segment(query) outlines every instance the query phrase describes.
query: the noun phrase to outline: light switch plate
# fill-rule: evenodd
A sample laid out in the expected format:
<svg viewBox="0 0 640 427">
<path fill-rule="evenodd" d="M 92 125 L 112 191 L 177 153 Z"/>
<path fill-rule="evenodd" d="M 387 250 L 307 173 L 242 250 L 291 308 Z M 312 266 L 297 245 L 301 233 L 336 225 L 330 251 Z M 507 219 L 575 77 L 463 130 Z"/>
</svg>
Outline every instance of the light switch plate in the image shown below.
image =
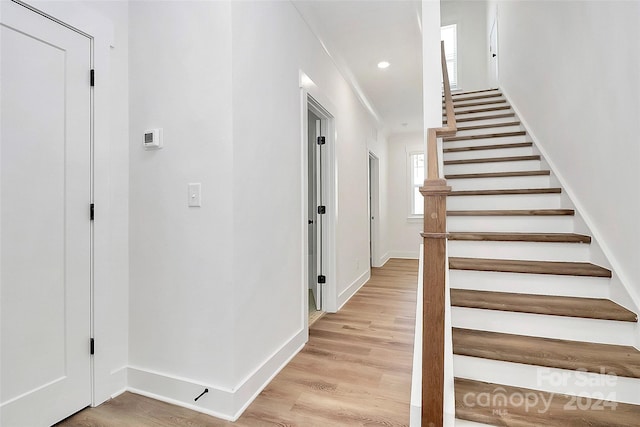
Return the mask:
<svg viewBox="0 0 640 427">
<path fill-rule="evenodd" d="M 188 207 L 201 207 L 201 183 L 188 183 Z"/>
</svg>

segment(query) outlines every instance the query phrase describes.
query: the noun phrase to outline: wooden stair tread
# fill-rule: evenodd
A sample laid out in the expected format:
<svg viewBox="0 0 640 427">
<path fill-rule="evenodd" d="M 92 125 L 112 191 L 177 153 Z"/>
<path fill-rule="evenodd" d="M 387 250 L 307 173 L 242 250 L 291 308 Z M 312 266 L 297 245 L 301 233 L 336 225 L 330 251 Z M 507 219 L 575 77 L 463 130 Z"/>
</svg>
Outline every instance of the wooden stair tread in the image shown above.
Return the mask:
<svg viewBox="0 0 640 427">
<path fill-rule="evenodd" d="M 450 192 L 449 196 L 465 196 L 488 195 L 513 195 L 536 194 L 557 194 L 561 193 L 561 188 L 533 188 L 529 189 L 502 189 L 480 190 L 466 190 L 454 191 Z"/>
<path fill-rule="evenodd" d="M 486 178 L 495 178 L 512 177 L 535 176 L 546 175 L 550 175 L 550 170 L 534 170 L 532 171 L 525 171 L 503 172 L 476 173 L 466 174 L 453 174 L 445 175 L 445 179 L 463 179 Z"/>
<path fill-rule="evenodd" d="M 518 273 L 535 274 L 567 275 L 572 276 L 604 277 L 611 278 L 611 271 L 602 267 L 590 263 L 578 262 L 560 262 L 498 259 L 449 257 L 449 263 L 450 269 L 457 270 L 465 270 Z"/>
<path fill-rule="evenodd" d="M 468 126 L 457 127 L 457 132 L 472 130 L 490 129 L 491 128 L 501 127 L 520 126 L 522 122 L 516 121 L 512 122 L 510 122 L 491 124 L 482 125 Z"/>
<path fill-rule="evenodd" d="M 517 363 L 563 369 L 576 370 L 580 369 L 597 373 L 604 372 L 618 376 L 640 378 L 640 351 L 631 346 L 594 343 L 500 333 L 458 328 L 453 328 L 453 354 Z"/>
<path fill-rule="evenodd" d="M 457 92 L 452 94 L 452 97 L 454 97 L 462 95 L 473 94 L 490 92 L 498 90 L 498 88 L 490 88 L 488 89 L 478 90 L 462 92 Z"/>
<path fill-rule="evenodd" d="M 460 152 L 477 151 L 497 149 L 508 149 L 517 148 L 532 147 L 534 143 L 530 142 L 523 142 L 521 143 L 495 144 L 489 145 L 480 145 L 460 147 L 451 148 L 447 148 L 443 149 L 443 153 Z"/>
<path fill-rule="evenodd" d="M 505 157 L 483 158 L 470 159 L 452 160 L 448 160 L 444 161 L 444 165 L 466 164 L 483 163 L 505 162 L 518 161 L 540 160 L 540 155 L 531 155 L 529 156 L 515 156 Z"/>
<path fill-rule="evenodd" d="M 479 381 L 456 377 L 454 381 L 455 393 L 456 418 L 475 422 L 508 427 L 571 426 L 612 427 L 610 426 L 627 427 L 637 426 L 640 418 L 640 406 L 624 403 L 611 403 L 597 398 L 581 397 L 582 406 L 575 405 L 575 398 L 567 395 Z M 509 404 L 508 396 L 537 396 L 528 401 L 529 405 L 517 404 Z M 490 402 L 495 402 L 498 406 L 479 404 L 486 401 L 488 395 Z"/>
<path fill-rule="evenodd" d="M 543 242 L 566 243 L 591 243 L 591 236 L 583 235 L 572 233 L 516 233 L 494 232 L 450 232 L 448 239 L 459 241 L 507 241 L 530 242 Z"/>
<path fill-rule="evenodd" d="M 459 117 L 461 118 L 456 117 L 456 123 L 476 121 L 505 118 L 511 117 L 515 117 L 515 112 L 510 112 L 512 113 L 507 113 L 490 115 L 477 117 Z M 443 123 L 446 124 L 446 118 Z"/>
<path fill-rule="evenodd" d="M 507 110 L 511 109 L 511 105 L 507 105 L 505 106 L 493 107 L 485 108 L 481 108 L 463 111 L 455 112 L 455 116 L 462 115 L 472 114 L 479 113 L 497 111 Z M 446 117 L 446 113 L 442 115 Z"/>
<path fill-rule="evenodd" d="M 489 105 L 502 104 L 507 102 L 506 99 L 499 99 L 471 100 L 472 102 L 467 101 L 471 101 L 467 99 L 461 99 L 453 102 L 454 108 L 459 108 Z M 443 101 L 443 109 L 445 109 L 445 104 Z"/>
<path fill-rule="evenodd" d="M 447 137 L 443 138 L 444 143 L 445 142 L 460 141 L 467 140 L 484 139 L 505 137 L 522 136 L 526 135 L 526 131 L 515 131 L 513 132 L 502 132 L 486 134 L 480 134 L 463 136 Z"/>
<path fill-rule="evenodd" d="M 451 289 L 451 306 L 504 311 L 549 315 L 632 322 L 637 322 L 637 315 L 612 301 L 605 299 L 570 297 L 499 292 L 457 289 Z"/>
<path fill-rule="evenodd" d="M 447 216 L 571 216 L 575 215 L 575 211 L 571 209 L 538 209 L 534 210 L 453 210 L 447 211 Z"/>
<path fill-rule="evenodd" d="M 452 96 L 452 100 L 454 104 L 457 102 L 461 102 L 473 100 L 501 97 L 503 96 L 503 94 L 499 92 L 495 93 L 488 93 L 475 95 L 471 96 L 461 97 L 457 97 L 454 95 Z"/>
</svg>

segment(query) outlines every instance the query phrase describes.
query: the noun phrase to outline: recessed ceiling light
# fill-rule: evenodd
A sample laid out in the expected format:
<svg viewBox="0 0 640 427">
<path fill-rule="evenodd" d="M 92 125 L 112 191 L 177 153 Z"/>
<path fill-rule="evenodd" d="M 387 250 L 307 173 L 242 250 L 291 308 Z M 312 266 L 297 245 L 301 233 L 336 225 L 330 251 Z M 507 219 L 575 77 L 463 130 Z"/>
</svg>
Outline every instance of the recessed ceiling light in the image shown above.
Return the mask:
<svg viewBox="0 0 640 427">
<path fill-rule="evenodd" d="M 383 69 L 385 69 L 389 67 L 390 65 L 390 63 L 386 61 L 382 61 L 377 64 L 378 68 Z"/>
</svg>

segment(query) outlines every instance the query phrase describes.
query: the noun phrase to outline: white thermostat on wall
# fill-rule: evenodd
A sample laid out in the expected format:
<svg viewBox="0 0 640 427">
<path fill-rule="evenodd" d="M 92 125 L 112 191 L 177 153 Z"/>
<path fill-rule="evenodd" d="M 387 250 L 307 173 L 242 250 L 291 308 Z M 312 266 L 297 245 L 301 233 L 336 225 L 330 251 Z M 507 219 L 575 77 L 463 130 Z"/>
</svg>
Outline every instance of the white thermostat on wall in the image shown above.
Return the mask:
<svg viewBox="0 0 640 427">
<path fill-rule="evenodd" d="M 146 150 L 153 150 L 162 148 L 163 144 L 162 139 L 162 129 L 151 129 L 144 132 L 143 145 Z"/>
</svg>

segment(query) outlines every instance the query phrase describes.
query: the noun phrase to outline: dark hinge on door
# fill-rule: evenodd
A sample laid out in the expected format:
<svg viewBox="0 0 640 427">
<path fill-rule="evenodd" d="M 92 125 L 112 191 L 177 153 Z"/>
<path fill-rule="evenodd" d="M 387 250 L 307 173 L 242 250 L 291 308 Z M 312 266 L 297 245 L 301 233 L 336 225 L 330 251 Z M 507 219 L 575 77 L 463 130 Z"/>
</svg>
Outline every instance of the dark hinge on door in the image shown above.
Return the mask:
<svg viewBox="0 0 640 427">
<path fill-rule="evenodd" d="M 94 203 L 91 203 L 90 206 L 90 220 L 93 221 L 95 217 L 95 207 Z"/>
<path fill-rule="evenodd" d="M 325 136 L 318 136 L 317 139 L 317 144 L 320 145 L 324 145 L 326 142 Z"/>
<path fill-rule="evenodd" d="M 93 87 L 95 86 L 95 71 L 96 70 L 92 69 L 90 71 L 90 86 Z"/>
<path fill-rule="evenodd" d="M 318 206 L 317 210 L 318 214 L 325 214 L 326 212 L 326 207 L 323 205 L 319 206 Z"/>
<path fill-rule="evenodd" d="M 90 355 L 94 355 L 95 351 L 95 343 L 94 338 L 91 338 L 90 341 Z"/>
<path fill-rule="evenodd" d="M 322 275 L 319 275 L 318 278 L 318 282 L 319 284 L 323 284 L 326 283 L 326 276 Z"/>
</svg>

